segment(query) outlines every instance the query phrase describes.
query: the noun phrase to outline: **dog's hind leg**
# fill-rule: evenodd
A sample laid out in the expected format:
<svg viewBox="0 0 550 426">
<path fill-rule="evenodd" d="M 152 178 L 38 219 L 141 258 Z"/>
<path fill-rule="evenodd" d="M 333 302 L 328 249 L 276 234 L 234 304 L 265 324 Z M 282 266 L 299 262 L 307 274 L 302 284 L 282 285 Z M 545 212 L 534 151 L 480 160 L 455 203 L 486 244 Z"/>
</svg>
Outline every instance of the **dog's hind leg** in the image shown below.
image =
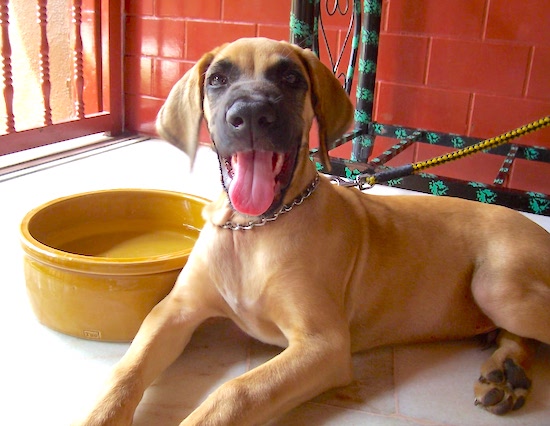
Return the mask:
<svg viewBox="0 0 550 426">
<path fill-rule="evenodd" d="M 482 366 L 480 376 L 474 387 L 475 399 L 475 404 L 481 406 L 491 413 L 501 415 L 513 410 L 521 408 L 525 402 L 525 398 L 531 386 L 531 381 L 527 375 L 536 351 L 538 342 L 530 339 L 526 339 L 512 334 L 505 330 L 501 330 L 497 339 L 498 348 Z"/>
<path fill-rule="evenodd" d="M 521 247 L 521 243 L 517 243 L 518 250 L 503 250 L 500 256 L 491 257 L 477 272 L 472 287 L 476 301 L 483 311 L 501 331 L 497 339 L 498 348 L 488 360 L 483 364 L 480 377 L 474 388 L 476 404 L 495 414 L 503 414 L 522 407 L 531 384 L 528 373 L 535 354 L 538 341 L 550 344 L 550 266 L 548 262 L 550 252 L 546 237 L 535 244 L 537 235 L 533 235 L 531 242 L 538 247 L 538 251 L 528 250 L 529 246 Z"/>
</svg>

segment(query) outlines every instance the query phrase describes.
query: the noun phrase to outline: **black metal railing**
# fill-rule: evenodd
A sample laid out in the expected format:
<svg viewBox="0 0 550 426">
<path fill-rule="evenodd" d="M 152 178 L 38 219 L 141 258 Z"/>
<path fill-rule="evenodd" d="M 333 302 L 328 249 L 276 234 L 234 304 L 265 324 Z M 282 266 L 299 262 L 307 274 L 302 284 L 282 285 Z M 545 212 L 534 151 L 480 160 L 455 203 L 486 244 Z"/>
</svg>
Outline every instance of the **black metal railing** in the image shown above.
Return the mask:
<svg viewBox="0 0 550 426">
<path fill-rule="evenodd" d="M 382 0 L 293 0 L 290 21 L 290 41 L 305 48 L 310 48 L 319 55 L 321 42 L 326 48 L 329 62 L 336 76 L 343 81 L 343 86 L 351 96 L 352 81 L 357 78 L 354 130 L 332 144 L 331 149 L 352 141 L 351 159 L 345 160 L 331 157 L 332 173 L 345 178 L 351 178 L 367 170 L 384 170 L 384 163 L 416 142 L 458 149 L 478 143 L 482 139 L 460 135 L 374 122 L 373 118 L 378 50 L 382 12 Z M 535 162 L 550 163 L 550 150 L 543 147 L 526 146 L 516 142 L 493 149 L 489 153 L 504 156 L 502 165 L 492 184 L 444 177 L 428 173 L 421 173 L 387 182 L 388 185 L 439 195 L 454 196 L 489 203 L 504 205 L 518 210 L 550 216 L 550 195 L 506 187 L 515 159 L 523 159 Z M 331 52 L 325 31 L 324 15 L 328 19 L 337 14 L 350 15 L 349 26 L 340 52 Z M 369 160 L 377 135 L 398 139 L 395 145 L 377 158 Z M 340 72 L 344 49 L 350 49 L 350 59 L 347 72 Z M 319 163 L 318 168 L 323 171 Z"/>
</svg>

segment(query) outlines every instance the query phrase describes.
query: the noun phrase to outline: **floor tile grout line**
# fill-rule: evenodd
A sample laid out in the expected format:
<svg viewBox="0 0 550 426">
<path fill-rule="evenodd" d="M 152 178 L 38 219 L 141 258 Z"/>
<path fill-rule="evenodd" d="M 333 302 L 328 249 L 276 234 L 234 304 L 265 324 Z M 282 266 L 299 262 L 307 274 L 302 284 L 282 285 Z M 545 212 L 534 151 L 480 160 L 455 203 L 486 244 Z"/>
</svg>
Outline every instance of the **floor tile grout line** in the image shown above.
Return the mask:
<svg viewBox="0 0 550 426">
<path fill-rule="evenodd" d="M 307 401 L 304 405 L 306 404 L 314 406 L 323 407 L 329 407 L 336 410 L 353 412 L 356 413 L 366 414 L 370 416 L 383 418 L 387 419 L 398 420 L 402 420 L 416 423 L 417 424 L 425 426 L 453 426 L 448 424 L 434 421 L 428 419 L 410 416 L 405 415 L 397 413 L 387 414 L 379 412 L 366 410 L 350 407 L 344 407 L 336 405 L 329 404 L 321 402 L 311 401 Z"/>
<path fill-rule="evenodd" d="M 396 414 L 400 414 L 399 405 L 399 396 L 396 378 L 396 353 L 395 346 L 392 346 L 391 350 L 392 370 L 392 385 L 394 397 L 394 410 Z"/>
</svg>

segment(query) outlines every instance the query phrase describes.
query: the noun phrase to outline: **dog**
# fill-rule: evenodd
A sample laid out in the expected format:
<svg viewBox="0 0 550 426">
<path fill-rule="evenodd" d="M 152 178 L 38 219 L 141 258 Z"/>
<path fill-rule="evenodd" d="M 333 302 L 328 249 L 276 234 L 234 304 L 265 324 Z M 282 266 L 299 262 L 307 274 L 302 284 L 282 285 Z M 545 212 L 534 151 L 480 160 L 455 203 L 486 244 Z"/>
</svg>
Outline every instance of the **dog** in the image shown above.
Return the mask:
<svg viewBox="0 0 550 426">
<path fill-rule="evenodd" d="M 147 387 L 181 354 L 196 328 L 209 317 L 228 317 L 255 339 L 286 348 L 268 362 L 219 387 L 180 424 L 185 425 L 260 425 L 329 389 L 345 385 L 352 380 L 351 353 L 383 345 L 461 339 L 497 330 L 497 349 L 481 367 L 481 374 L 474 387 L 476 404 L 498 415 L 522 407 L 531 384 L 528 373 L 538 342 L 550 343 L 550 233 L 511 209 L 447 197 L 417 196 L 372 196 L 353 188 L 338 187 L 319 174 L 309 155 L 309 133 L 314 119 L 318 124 L 320 158 L 328 165 L 328 145 L 348 130 L 353 114 L 352 104 L 336 78 L 311 52 L 285 42 L 257 38 L 237 40 L 208 52 L 175 84 L 157 118 L 158 134 L 195 158 L 201 121 L 205 119 L 218 157 L 224 191 L 217 200 L 204 207 L 205 225 L 172 291 L 148 315 L 128 350 L 115 367 L 101 396 L 80 425 L 131 425 L 135 410 Z"/>
</svg>

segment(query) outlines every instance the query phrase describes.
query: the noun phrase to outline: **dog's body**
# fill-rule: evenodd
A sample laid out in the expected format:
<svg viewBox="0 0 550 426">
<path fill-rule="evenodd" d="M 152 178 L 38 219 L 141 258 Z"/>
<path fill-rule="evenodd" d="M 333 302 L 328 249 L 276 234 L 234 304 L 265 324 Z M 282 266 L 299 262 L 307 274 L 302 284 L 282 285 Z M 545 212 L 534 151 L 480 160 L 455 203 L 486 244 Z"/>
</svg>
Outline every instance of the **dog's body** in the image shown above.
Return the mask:
<svg viewBox="0 0 550 426">
<path fill-rule="evenodd" d="M 207 54 L 176 84 L 157 120 L 160 134 L 194 156 L 201 117 L 206 118 L 219 158 L 225 192 L 204 210 L 206 224 L 172 292 L 150 312 L 129 350 L 116 367 L 107 388 L 83 424 L 90 425 L 131 425 L 133 414 L 146 388 L 183 350 L 197 326 L 211 316 L 229 317 L 254 338 L 287 348 L 278 356 L 216 390 L 182 424 L 197 425 L 260 424 L 330 388 L 347 384 L 351 379 L 351 353 L 381 345 L 469 337 L 500 328 L 499 348 L 482 367 L 482 375 L 475 388 L 477 401 L 491 412 L 502 413 L 521 406 L 530 383 L 524 372 L 533 357 L 535 339 L 550 344 L 550 237 L 547 232 L 519 214 L 508 209 L 456 199 L 435 197 L 368 196 L 357 190 L 338 187 L 321 177 L 318 181 L 315 165 L 309 160 L 308 135 L 314 116 L 319 124 L 321 156 L 327 158 L 326 143 L 342 134 L 349 124 L 353 108 L 335 78 L 311 53 L 291 45 L 263 39 L 243 39 Z"/>
</svg>

